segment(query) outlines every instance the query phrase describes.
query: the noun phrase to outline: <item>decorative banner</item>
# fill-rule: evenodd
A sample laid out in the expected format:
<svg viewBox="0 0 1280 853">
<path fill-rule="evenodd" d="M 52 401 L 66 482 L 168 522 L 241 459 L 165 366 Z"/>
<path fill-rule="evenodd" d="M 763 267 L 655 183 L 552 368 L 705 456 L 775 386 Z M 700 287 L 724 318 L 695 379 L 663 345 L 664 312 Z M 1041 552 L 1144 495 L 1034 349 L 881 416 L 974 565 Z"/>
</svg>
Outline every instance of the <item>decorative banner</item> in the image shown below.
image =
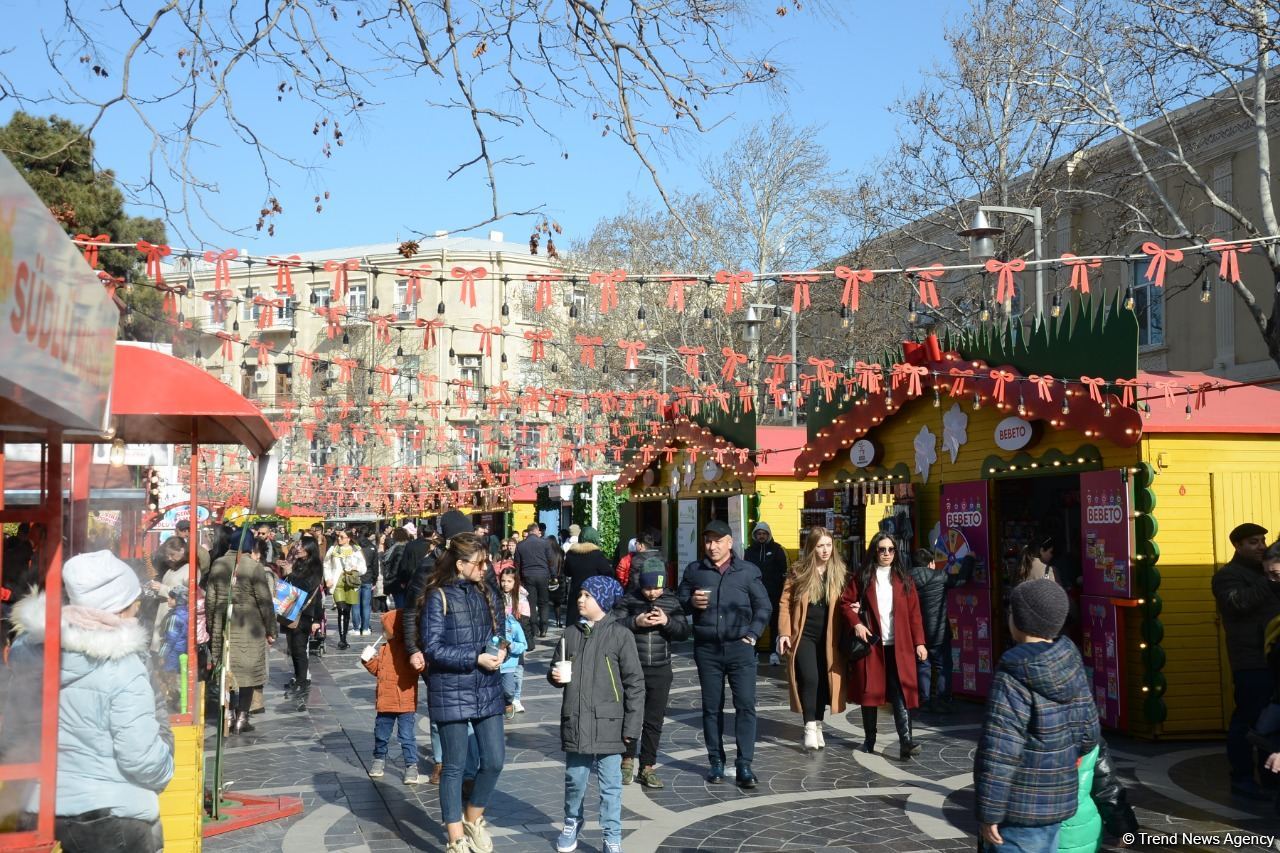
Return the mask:
<svg viewBox="0 0 1280 853">
<path fill-rule="evenodd" d="M 993 675 L 995 658 L 989 568 L 989 520 L 988 485 L 984 480 L 943 485 L 941 490 L 939 535 L 933 544 L 935 554 L 946 561 L 948 574 L 958 574 L 962 561 L 971 556 L 976 563 L 972 578 L 967 585 L 948 590 L 948 611 L 952 629 L 953 692 L 981 697 L 987 695 Z"/>
<path fill-rule="evenodd" d="M 1121 470 L 1104 470 L 1080 474 L 1083 548 L 1082 569 L 1084 595 L 1132 598 L 1132 577 L 1131 566 L 1132 532 L 1129 487 Z"/>
<path fill-rule="evenodd" d="M 939 537 L 934 544 L 935 555 L 947 561 L 947 571 L 953 575 L 959 573 L 959 565 L 966 556 L 973 556 L 977 563 L 969 586 L 986 588 L 990 586 L 989 574 L 989 519 L 988 486 L 986 481 L 943 484 L 941 488 Z"/>
<path fill-rule="evenodd" d="M 1117 606 L 1107 598 L 1085 595 L 1080 598 L 1082 622 L 1082 653 L 1088 677 L 1092 686 L 1100 720 L 1104 725 L 1114 728 L 1123 728 L 1127 717 L 1122 690 L 1122 664 L 1120 652 L 1123 634 Z"/>
<path fill-rule="evenodd" d="M 995 444 L 1002 450 L 1011 452 L 1023 449 L 1032 443 L 1034 436 L 1034 430 L 1032 424 L 1020 417 L 1010 416 L 1000 421 L 995 428 L 994 435 Z"/>
<path fill-rule="evenodd" d="M 948 611 L 952 636 L 952 657 L 953 665 L 952 688 L 956 694 L 985 698 L 989 693 L 994 671 L 993 633 L 991 599 L 987 590 L 961 587 L 949 591 Z"/>
</svg>

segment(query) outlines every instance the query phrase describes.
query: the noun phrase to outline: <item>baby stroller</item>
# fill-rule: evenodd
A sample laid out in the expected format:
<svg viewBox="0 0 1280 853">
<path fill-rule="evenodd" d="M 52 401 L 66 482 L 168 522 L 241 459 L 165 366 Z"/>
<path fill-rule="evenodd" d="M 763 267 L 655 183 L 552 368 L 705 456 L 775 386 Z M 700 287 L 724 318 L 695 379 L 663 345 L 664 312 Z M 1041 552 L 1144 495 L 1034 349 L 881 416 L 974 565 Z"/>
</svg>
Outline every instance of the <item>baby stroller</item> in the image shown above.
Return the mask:
<svg viewBox="0 0 1280 853">
<path fill-rule="evenodd" d="M 309 655 L 314 657 L 323 658 L 325 654 L 325 644 L 327 632 L 327 611 L 322 611 L 319 622 L 320 630 L 311 634 L 308 639 L 308 651 Z"/>
</svg>

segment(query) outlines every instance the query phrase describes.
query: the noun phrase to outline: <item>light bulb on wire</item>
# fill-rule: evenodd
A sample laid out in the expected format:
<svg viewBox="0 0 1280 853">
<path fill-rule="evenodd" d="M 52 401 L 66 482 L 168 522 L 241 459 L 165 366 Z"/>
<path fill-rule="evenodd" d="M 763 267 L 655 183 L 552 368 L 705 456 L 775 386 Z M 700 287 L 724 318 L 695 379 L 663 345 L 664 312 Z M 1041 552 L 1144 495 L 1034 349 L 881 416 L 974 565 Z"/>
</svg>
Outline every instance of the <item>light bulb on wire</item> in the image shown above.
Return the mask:
<svg viewBox="0 0 1280 853">
<path fill-rule="evenodd" d="M 1212 291 L 1209 279 L 1206 277 L 1202 285 L 1200 297 L 1200 301 L 1205 304 L 1209 304 L 1212 300 Z"/>
</svg>

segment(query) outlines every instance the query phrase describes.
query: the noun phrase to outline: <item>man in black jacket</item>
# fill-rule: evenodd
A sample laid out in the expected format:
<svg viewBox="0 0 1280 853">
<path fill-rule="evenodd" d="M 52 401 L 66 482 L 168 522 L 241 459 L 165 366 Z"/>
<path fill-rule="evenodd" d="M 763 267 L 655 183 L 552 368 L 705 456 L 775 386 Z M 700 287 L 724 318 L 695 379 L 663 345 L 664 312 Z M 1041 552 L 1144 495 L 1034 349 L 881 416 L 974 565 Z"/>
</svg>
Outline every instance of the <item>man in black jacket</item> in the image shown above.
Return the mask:
<svg viewBox="0 0 1280 853">
<path fill-rule="evenodd" d="M 405 646 L 412 666 L 418 672 L 424 672 L 425 658 L 420 646 L 418 626 L 420 612 L 418 603 L 437 560 L 443 553 L 450 539 L 459 534 L 473 532 L 473 524 L 467 516 L 455 509 L 444 513 L 439 519 L 439 527 L 443 542 L 439 549 L 427 551 L 417 563 L 407 587 L 402 621 Z M 416 565 L 410 561 L 415 555 L 406 550 L 416 543 L 411 542 L 406 545 L 405 563 Z"/>
<path fill-rule="evenodd" d="M 773 539 L 770 526 L 764 522 L 759 522 L 753 529 L 751 546 L 745 551 L 744 558 L 758 567 L 772 608 L 769 624 L 770 628 L 769 647 L 776 648 L 780 602 L 788 570 L 789 561 L 785 549 Z M 780 660 L 776 652 L 770 652 L 770 665 L 780 665 Z"/>
<path fill-rule="evenodd" d="M 726 756 L 722 739 L 723 725 L 724 683 L 728 679 L 734 707 L 737 750 L 736 781 L 741 788 L 755 788 L 758 782 L 751 768 L 757 727 L 756 700 L 756 645 L 767 625 L 772 608 L 757 566 L 734 555 L 732 531 L 724 521 L 710 521 L 703 530 L 704 559 L 687 565 L 677 595 L 683 607 L 693 618 L 694 654 L 701 690 L 703 727 L 710 767 L 706 779 L 714 784 L 724 780 Z"/>
<path fill-rule="evenodd" d="M 515 567 L 520 572 L 522 585 L 529 592 L 531 616 L 538 638 L 546 638 L 550 617 L 550 580 L 559 564 L 559 555 L 554 552 L 555 546 L 543 537 L 539 525 L 531 523 L 526 529 L 526 536 L 517 546 L 514 558 Z"/>
<path fill-rule="evenodd" d="M 1227 733 L 1227 751 L 1230 768 L 1232 793 L 1245 798 L 1262 800 L 1268 798 L 1255 779 L 1256 764 L 1252 748 L 1247 739 L 1248 733 L 1269 701 L 1275 689 L 1265 656 L 1264 635 L 1267 623 L 1280 613 L 1280 579 L 1272 579 L 1263 568 L 1263 556 L 1266 551 L 1266 529 L 1257 524 L 1245 523 L 1235 528 L 1228 534 L 1236 555 L 1213 576 L 1212 588 L 1222 620 L 1229 660 L 1233 674 L 1235 706 Z"/>
</svg>

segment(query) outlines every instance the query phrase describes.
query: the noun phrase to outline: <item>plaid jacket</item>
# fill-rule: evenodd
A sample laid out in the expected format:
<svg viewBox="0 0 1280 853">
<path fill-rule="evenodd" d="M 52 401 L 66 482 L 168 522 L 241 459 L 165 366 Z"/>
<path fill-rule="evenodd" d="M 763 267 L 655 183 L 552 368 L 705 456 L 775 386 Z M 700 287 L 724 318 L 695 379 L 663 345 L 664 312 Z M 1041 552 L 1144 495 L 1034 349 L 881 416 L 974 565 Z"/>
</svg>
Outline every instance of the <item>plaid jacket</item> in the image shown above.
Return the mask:
<svg viewBox="0 0 1280 853">
<path fill-rule="evenodd" d="M 987 703 L 987 712 L 975 761 L 976 809 L 980 823 L 1001 825 L 1048 826 L 1068 818 L 1076 812 L 1078 784 L 1077 761 L 1100 741 L 1098 714 L 1077 648 L 1065 637 L 1050 643 L 1027 643 L 1011 649 L 1001 657 Z"/>
</svg>

